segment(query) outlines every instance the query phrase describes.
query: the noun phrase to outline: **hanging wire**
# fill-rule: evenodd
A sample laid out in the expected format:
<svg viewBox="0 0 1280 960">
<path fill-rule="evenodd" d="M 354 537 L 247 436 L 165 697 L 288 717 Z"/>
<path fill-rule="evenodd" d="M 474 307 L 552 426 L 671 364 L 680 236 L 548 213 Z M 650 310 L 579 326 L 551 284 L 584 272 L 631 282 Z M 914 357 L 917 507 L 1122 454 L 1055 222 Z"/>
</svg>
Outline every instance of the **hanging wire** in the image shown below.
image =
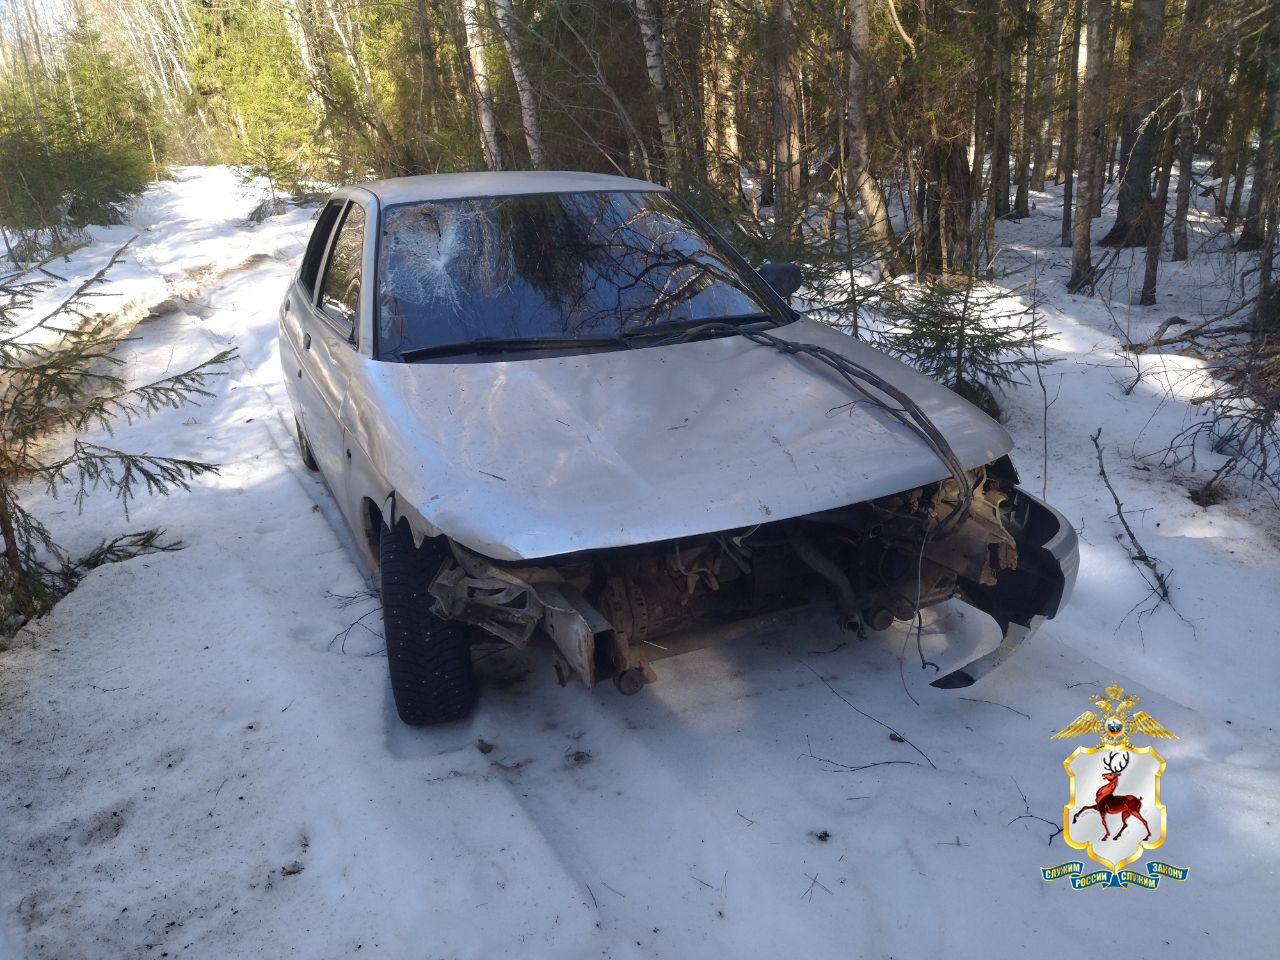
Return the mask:
<svg viewBox="0 0 1280 960">
<path fill-rule="evenodd" d="M 833 369 L 856 396 L 877 406 L 908 428 L 930 447 L 956 481 L 958 502 L 934 529 L 926 534 L 927 541 L 941 539 L 953 531 L 967 516 L 972 500 L 972 489 L 964 466 L 943 434 L 919 405 L 900 389 L 864 365 L 828 348 L 814 344 L 790 341 L 761 330 L 747 329 L 738 324 L 710 322 L 680 332 L 663 342 L 680 342 L 707 334 L 731 334 L 743 337 L 759 345 L 771 347 L 786 354 L 810 357 Z"/>
</svg>

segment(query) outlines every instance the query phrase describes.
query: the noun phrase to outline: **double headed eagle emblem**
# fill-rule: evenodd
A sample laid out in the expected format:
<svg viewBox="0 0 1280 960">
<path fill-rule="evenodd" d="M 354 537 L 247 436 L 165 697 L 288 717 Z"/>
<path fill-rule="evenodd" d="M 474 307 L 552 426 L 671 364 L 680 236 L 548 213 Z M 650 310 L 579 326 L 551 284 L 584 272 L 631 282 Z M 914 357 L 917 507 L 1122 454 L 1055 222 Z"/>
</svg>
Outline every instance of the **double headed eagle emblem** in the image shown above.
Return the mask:
<svg viewBox="0 0 1280 960">
<path fill-rule="evenodd" d="M 1141 734 L 1154 737 L 1177 738 L 1174 734 L 1157 722 L 1147 712 L 1139 711 L 1129 717 L 1129 711 L 1140 703 L 1138 695 L 1125 695 L 1124 688 L 1113 684 L 1105 690 L 1106 697 L 1096 694 L 1090 697 L 1090 701 L 1100 712 L 1086 711 L 1070 724 L 1051 738 L 1084 736 L 1096 733 L 1101 735 L 1100 749 L 1125 750 L 1132 749 L 1130 735 Z"/>
</svg>

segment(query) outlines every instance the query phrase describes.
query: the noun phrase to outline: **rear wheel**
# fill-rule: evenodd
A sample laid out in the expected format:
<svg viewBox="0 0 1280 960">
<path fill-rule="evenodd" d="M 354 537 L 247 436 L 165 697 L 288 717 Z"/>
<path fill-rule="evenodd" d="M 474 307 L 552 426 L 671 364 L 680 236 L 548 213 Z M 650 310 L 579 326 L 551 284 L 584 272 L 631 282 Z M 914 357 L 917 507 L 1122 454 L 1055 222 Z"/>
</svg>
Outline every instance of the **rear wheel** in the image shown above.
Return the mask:
<svg viewBox="0 0 1280 960">
<path fill-rule="evenodd" d="M 298 444 L 301 457 L 304 464 L 311 471 L 318 471 L 319 467 L 304 433 L 300 422 L 295 417 L 295 424 Z"/>
<path fill-rule="evenodd" d="M 402 522 L 392 529 L 382 525 L 380 540 L 381 592 L 390 680 L 397 711 L 403 723 L 416 726 L 442 723 L 465 717 L 474 706 L 476 691 L 465 624 L 441 618 L 432 611 L 428 585 L 451 555 L 445 539 L 425 540 L 420 548 L 415 546 L 407 524 Z"/>
</svg>

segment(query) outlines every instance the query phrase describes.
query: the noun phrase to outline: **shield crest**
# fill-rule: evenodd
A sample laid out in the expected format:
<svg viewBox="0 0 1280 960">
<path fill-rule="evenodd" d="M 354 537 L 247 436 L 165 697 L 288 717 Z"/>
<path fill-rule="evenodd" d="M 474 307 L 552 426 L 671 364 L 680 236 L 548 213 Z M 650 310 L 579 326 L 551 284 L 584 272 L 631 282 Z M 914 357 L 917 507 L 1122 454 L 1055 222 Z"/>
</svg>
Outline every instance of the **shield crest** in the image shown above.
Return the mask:
<svg viewBox="0 0 1280 960">
<path fill-rule="evenodd" d="M 1104 747 L 1090 748 L 1080 747 L 1063 762 L 1071 782 L 1070 802 L 1064 808 L 1064 837 L 1071 847 L 1086 850 L 1089 857 L 1116 872 L 1139 858 L 1145 849 L 1153 849 L 1163 844 L 1166 834 L 1166 808 L 1160 801 L 1160 780 L 1165 768 L 1165 760 L 1150 747 L 1117 749 Z"/>
</svg>

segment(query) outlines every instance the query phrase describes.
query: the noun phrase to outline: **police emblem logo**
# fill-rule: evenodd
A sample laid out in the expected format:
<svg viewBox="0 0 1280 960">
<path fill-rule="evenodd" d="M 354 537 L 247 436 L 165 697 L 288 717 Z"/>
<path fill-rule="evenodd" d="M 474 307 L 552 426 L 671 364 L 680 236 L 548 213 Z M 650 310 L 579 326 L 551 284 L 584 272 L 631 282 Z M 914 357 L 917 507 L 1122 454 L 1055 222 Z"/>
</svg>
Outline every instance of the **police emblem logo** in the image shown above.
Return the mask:
<svg viewBox="0 0 1280 960">
<path fill-rule="evenodd" d="M 1141 700 L 1137 695 L 1126 695 L 1124 688 L 1113 684 L 1102 694 L 1090 697 L 1094 710 L 1086 711 L 1052 738 L 1099 735 L 1098 746 L 1077 748 L 1063 763 L 1070 780 L 1070 797 L 1063 810 L 1063 835 L 1069 846 L 1083 850 L 1106 869 L 1085 874 L 1083 861 L 1074 861 L 1041 871 L 1046 881 L 1069 875 L 1076 889 L 1099 884 L 1112 887 L 1135 885 L 1154 890 L 1162 877 L 1184 880 L 1188 871 L 1157 861 L 1149 862 L 1146 874 L 1124 868 L 1140 859 L 1145 851 L 1159 847 L 1167 836 L 1167 809 L 1160 799 L 1160 784 L 1167 762 L 1150 746 L 1135 747 L 1131 738 L 1140 735 L 1172 739 L 1175 735 L 1143 711 L 1132 712 Z"/>
</svg>

